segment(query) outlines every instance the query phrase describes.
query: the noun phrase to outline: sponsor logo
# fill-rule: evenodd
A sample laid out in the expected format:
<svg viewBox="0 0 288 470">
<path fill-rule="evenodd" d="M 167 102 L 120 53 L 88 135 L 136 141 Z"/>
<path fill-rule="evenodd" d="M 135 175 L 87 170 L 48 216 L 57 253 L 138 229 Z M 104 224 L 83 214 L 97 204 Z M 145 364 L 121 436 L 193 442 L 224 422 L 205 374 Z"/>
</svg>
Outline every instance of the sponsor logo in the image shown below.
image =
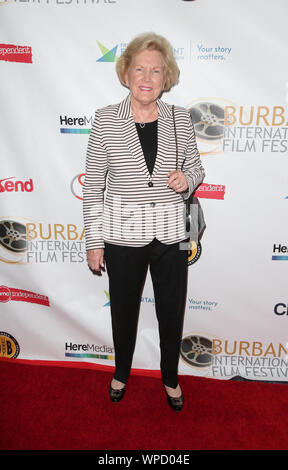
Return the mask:
<svg viewBox="0 0 288 470">
<path fill-rule="evenodd" d="M 273 247 L 272 261 L 273 260 L 278 260 L 276 261 L 283 260 L 288 260 L 288 249 L 287 245 L 278 244 L 274 244 Z M 286 253 L 286 255 L 285 255 L 281 253 Z"/>
<path fill-rule="evenodd" d="M 195 132 L 197 139 L 197 144 L 199 151 L 202 155 L 219 154 L 223 153 L 223 146 L 222 142 L 225 134 L 225 106 L 232 103 L 224 99 L 210 98 L 205 98 L 196 100 L 187 105 L 187 109 L 190 115 L 194 125 Z"/>
<path fill-rule="evenodd" d="M 26 255 L 28 263 L 66 263 L 64 262 L 76 263 L 86 261 L 86 255 L 84 237 L 84 228 L 80 228 L 73 224 L 68 224 L 36 223 L 38 224 L 30 222 L 26 224 L 26 230 L 27 246 Z"/>
<path fill-rule="evenodd" d="M 212 346 L 213 363 L 211 367 L 212 376 L 217 376 L 229 378 L 237 376 L 262 380 L 284 379 L 288 377 L 288 363 L 287 359 L 288 351 L 287 346 L 280 343 L 276 344 L 271 342 L 265 345 L 262 341 L 242 341 L 234 340 L 212 339 Z"/>
<path fill-rule="evenodd" d="M 150 303 L 154 305 L 155 304 L 155 300 L 154 297 L 141 297 L 141 303 Z M 108 299 L 108 302 L 103 306 L 106 307 L 110 307 L 110 297 L 109 292 L 108 292 L 104 290 L 105 294 Z"/>
<path fill-rule="evenodd" d="M 188 264 L 189 266 L 196 263 L 199 259 L 201 255 L 202 251 L 202 247 L 200 241 L 196 242 L 190 240 L 191 245 L 192 243 L 192 248 L 188 250 Z"/>
<path fill-rule="evenodd" d="M 103 55 L 99 58 L 98 57 L 97 62 L 115 62 L 119 59 L 118 58 L 116 55 L 117 49 L 118 49 L 118 45 L 115 46 L 111 49 L 110 50 L 106 47 L 99 41 L 97 41 L 97 43 Z"/>
<path fill-rule="evenodd" d="M 212 355 L 218 355 L 223 353 L 231 356 L 235 354 L 239 356 L 255 357 L 264 356 L 280 357 L 283 355 L 287 356 L 288 352 L 287 347 L 284 347 L 280 342 L 276 345 L 271 342 L 268 346 L 259 341 L 240 341 L 234 340 L 212 339 Z"/>
<path fill-rule="evenodd" d="M 65 357 L 78 358 L 91 358 L 96 359 L 113 360 L 115 359 L 114 352 L 114 348 L 110 346 L 105 345 L 85 344 L 80 344 L 69 342 L 71 343 L 65 342 Z"/>
<path fill-rule="evenodd" d="M 154 297 L 141 297 L 141 302 L 144 303 L 150 303 L 154 305 L 155 304 L 155 300 Z"/>
<path fill-rule="evenodd" d="M 288 144 L 288 122 L 287 109 L 283 106 L 278 105 L 272 106 L 261 105 L 253 106 L 230 105 L 225 107 L 225 114 L 224 118 L 225 130 L 225 134 L 223 140 L 223 152 L 233 152 L 240 153 L 244 152 L 277 153 L 283 153 L 287 152 Z"/>
<path fill-rule="evenodd" d="M 187 106 L 189 112 L 193 121 L 199 150 L 202 155 L 214 154 L 218 154 L 226 152 L 241 153 L 263 152 L 282 153 L 287 152 L 288 146 L 288 122 L 287 109 L 283 106 L 278 105 L 272 106 L 259 105 L 255 106 L 243 106 L 235 104 L 223 99 L 215 98 L 207 98 L 194 101 Z"/>
<path fill-rule="evenodd" d="M 173 54 L 176 61 L 184 60 L 185 59 L 184 48 L 185 47 L 173 47 Z"/>
<path fill-rule="evenodd" d="M 79 117 L 69 117 L 65 115 L 64 116 L 60 115 L 59 120 L 60 118 L 60 133 L 63 134 L 90 134 L 93 121 L 93 120 L 92 116 L 88 117 L 87 116 Z M 89 128 L 85 127 L 85 126 L 89 125 L 90 127 Z M 64 127 L 61 126 L 66 126 Z"/>
<path fill-rule="evenodd" d="M 194 50 L 194 54 L 192 53 L 192 58 L 197 58 L 198 61 L 207 62 L 216 62 L 221 63 L 230 58 L 232 49 L 231 47 L 227 47 L 218 44 L 213 46 L 201 43 L 199 43 L 195 46 L 192 46 L 192 51 Z"/>
<path fill-rule="evenodd" d="M 10 181 L 16 177 L 8 177 L 10 178 L 5 178 L 1 180 L 0 181 L 0 192 L 31 192 L 34 190 L 33 186 L 33 182 L 31 178 L 29 180 L 25 181 L 20 181 L 22 180 L 16 181 Z"/>
<path fill-rule="evenodd" d="M 83 200 L 83 196 L 82 191 L 84 183 L 85 175 L 85 173 L 83 173 L 76 175 L 72 180 L 70 186 L 72 194 L 78 199 L 82 201 Z"/>
<path fill-rule="evenodd" d="M 27 302 L 34 303 L 46 306 L 50 306 L 48 297 L 37 293 L 21 289 L 14 288 L 1 285 L 0 288 L 0 302 L 19 301 L 23 301 Z"/>
<path fill-rule="evenodd" d="M 110 295 L 108 291 L 104 290 L 104 292 L 108 300 L 104 305 L 105 308 L 106 306 L 109 307 L 110 305 Z"/>
<path fill-rule="evenodd" d="M 0 44 L 0 60 L 4 61 L 15 62 L 28 63 L 32 63 L 32 51 L 31 47 L 27 46 L 23 46 L 8 44 Z"/>
<path fill-rule="evenodd" d="M 239 377 L 262 380 L 281 379 L 288 377 L 288 352 L 287 345 L 271 343 L 265 344 L 261 341 L 226 340 L 199 334 L 188 334 L 183 337 L 181 342 L 180 357 L 183 362 L 187 365 L 198 371 L 199 375 L 204 375 L 208 377 L 214 377 L 230 379 L 234 377 Z"/>
<path fill-rule="evenodd" d="M 44 223 L 38 223 L 21 219 L 17 220 L 3 217 L 0 221 L 0 261 L 12 264 L 39 263 L 83 262 L 86 258 L 86 254 L 84 238 L 84 227 L 79 228 L 76 224 Z"/>
<path fill-rule="evenodd" d="M 212 311 L 218 306 L 218 302 L 209 300 L 201 300 L 188 297 L 187 302 L 188 300 L 188 307 L 189 309 L 205 311 Z"/>
<path fill-rule="evenodd" d="M 20 352 L 20 348 L 18 343 L 16 339 L 10 334 L 2 331 L 0 331 L 0 357 L 5 357 L 10 359 L 17 358 Z"/>
<path fill-rule="evenodd" d="M 25 263 L 26 259 L 26 250 L 27 246 L 26 233 L 26 221 L 22 219 L 16 220 L 8 218 L 2 218 L 0 221 L 0 261 L 12 264 L 18 264 Z"/>
<path fill-rule="evenodd" d="M 288 306 L 287 302 L 283 303 L 279 302 L 281 303 L 277 303 L 274 307 L 274 313 L 279 316 L 288 315 Z"/>
<path fill-rule="evenodd" d="M 211 366 L 213 360 L 212 353 L 212 341 L 205 337 L 198 335 L 192 335 L 187 336 L 183 338 L 181 342 L 180 353 L 180 358 L 188 365 L 196 369 L 201 368 L 199 369 L 205 368 Z"/>
<path fill-rule="evenodd" d="M 219 185 L 204 183 L 202 183 L 193 194 L 196 197 L 202 198 L 215 199 L 224 200 L 225 192 L 225 186 L 223 185 Z"/>
</svg>

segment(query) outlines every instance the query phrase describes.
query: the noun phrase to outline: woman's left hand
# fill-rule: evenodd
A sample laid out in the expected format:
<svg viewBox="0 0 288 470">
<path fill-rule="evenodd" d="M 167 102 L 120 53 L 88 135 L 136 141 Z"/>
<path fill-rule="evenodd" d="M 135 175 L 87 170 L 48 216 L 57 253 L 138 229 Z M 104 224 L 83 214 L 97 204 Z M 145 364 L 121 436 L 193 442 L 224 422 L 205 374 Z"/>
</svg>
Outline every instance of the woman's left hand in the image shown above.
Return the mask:
<svg viewBox="0 0 288 470">
<path fill-rule="evenodd" d="M 186 178 L 183 172 L 179 170 L 174 170 L 168 174 L 169 179 L 168 177 L 167 185 L 175 191 L 179 193 L 185 192 L 188 188 L 188 183 Z"/>
</svg>

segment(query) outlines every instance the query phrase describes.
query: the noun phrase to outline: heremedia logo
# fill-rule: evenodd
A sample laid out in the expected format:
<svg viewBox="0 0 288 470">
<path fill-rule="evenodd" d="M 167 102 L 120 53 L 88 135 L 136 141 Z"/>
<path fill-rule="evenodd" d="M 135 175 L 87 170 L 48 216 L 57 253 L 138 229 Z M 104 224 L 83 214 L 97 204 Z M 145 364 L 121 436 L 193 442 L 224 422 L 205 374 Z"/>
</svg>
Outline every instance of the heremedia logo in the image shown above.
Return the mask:
<svg viewBox="0 0 288 470">
<path fill-rule="evenodd" d="M 115 360 L 114 352 L 114 348 L 111 346 L 105 345 L 87 344 L 89 343 L 83 344 L 74 343 L 70 342 L 65 342 L 65 357 L 80 358 L 91 358 L 96 359 Z"/>
<path fill-rule="evenodd" d="M 280 244 L 275 244 L 273 245 L 273 249 L 272 260 L 278 260 L 276 261 L 283 260 L 288 260 L 288 247 L 287 245 L 283 245 L 279 243 Z M 285 253 L 287 254 L 282 254 Z"/>
<path fill-rule="evenodd" d="M 86 117 L 88 116 L 78 117 L 70 117 L 66 115 L 62 116 L 61 114 L 60 117 L 60 133 L 63 134 L 90 134 L 91 128 L 93 121 L 93 120 L 92 116 Z M 90 127 L 84 127 L 88 125 Z M 66 127 L 61 127 L 64 126 Z"/>
</svg>

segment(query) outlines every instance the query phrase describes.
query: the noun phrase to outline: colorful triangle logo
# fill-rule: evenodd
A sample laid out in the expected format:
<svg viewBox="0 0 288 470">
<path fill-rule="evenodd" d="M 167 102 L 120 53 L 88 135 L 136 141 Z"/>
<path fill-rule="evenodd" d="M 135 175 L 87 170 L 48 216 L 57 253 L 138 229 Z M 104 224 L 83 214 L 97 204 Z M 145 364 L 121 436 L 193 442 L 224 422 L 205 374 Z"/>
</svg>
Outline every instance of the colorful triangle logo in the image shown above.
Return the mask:
<svg viewBox="0 0 288 470">
<path fill-rule="evenodd" d="M 118 59 L 118 57 L 116 57 L 116 53 L 117 51 L 118 45 L 117 45 L 110 50 L 106 48 L 103 44 L 98 41 L 97 42 L 97 43 L 103 55 L 103 56 L 98 59 L 97 58 L 97 62 L 116 62 Z"/>
</svg>

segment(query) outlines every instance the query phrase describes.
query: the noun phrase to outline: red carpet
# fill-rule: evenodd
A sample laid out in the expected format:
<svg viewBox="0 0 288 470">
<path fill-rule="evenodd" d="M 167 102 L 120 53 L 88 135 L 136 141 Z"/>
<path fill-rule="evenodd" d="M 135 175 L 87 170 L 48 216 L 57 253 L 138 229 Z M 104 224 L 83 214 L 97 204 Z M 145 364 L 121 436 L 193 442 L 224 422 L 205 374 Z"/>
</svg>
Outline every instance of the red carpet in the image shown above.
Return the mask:
<svg viewBox="0 0 288 470">
<path fill-rule="evenodd" d="M 180 376 L 179 381 L 185 395 L 185 404 L 182 412 L 176 413 L 168 407 L 161 379 L 131 374 L 125 396 L 119 404 L 111 403 L 107 389 L 113 373 L 87 369 L 20 364 L 13 360 L 9 362 L 0 360 L 1 386 L 1 407 L 0 450 L 195 450 L 286 450 L 288 446 L 288 385 L 252 382 L 226 381 L 185 376 Z"/>
</svg>

